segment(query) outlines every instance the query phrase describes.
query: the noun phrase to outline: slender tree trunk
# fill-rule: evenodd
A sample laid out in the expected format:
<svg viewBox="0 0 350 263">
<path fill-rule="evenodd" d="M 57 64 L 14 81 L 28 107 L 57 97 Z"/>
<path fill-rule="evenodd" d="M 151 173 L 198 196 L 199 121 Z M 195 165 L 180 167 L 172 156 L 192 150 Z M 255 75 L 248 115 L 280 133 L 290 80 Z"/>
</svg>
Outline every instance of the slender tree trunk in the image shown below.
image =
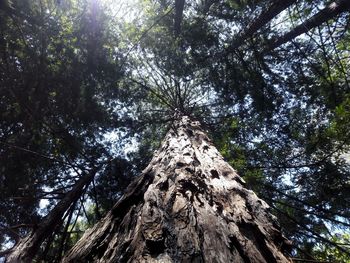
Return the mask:
<svg viewBox="0 0 350 263">
<path fill-rule="evenodd" d="M 38 252 L 39 249 L 44 240 L 51 235 L 60 224 L 62 224 L 62 218 L 64 214 L 69 208 L 69 207 L 79 199 L 85 187 L 90 184 L 93 179 L 96 172 L 96 167 L 88 174 L 86 174 L 78 180 L 76 184 L 73 187 L 64 197 L 50 212 L 30 234 L 24 238 L 20 240 L 12 250 L 12 252 L 6 257 L 6 262 L 11 263 L 22 262 L 31 262 Z"/>
<path fill-rule="evenodd" d="M 183 117 L 173 124 L 173 128 L 168 132 L 162 145 L 140 177 L 129 186 L 126 193 L 106 216 L 83 236 L 65 257 L 62 262 L 223 262 L 291 262 L 282 252 L 289 244 L 281 233 L 274 218 L 269 212 L 269 206 L 251 191 L 244 188 L 244 182 L 223 158 L 202 130 L 198 122 L 192 121 L 187 117 Z"/>
<path fill-rule="evenodd" d="M 276 48 L 300 35 L 309 31 L 314 28 L 344 12 L 350 9 L 350 0 L 340 0 L 333 2 L 316 14 L 310 18 L 287 33 L 277 39 L 270 45 L 268 49 L 271 50 Z"/>
<path fill-rule="evenodd" d="M 263 12 L 246 27 L 237 37 L 233 42 L 231 46 L 228 49 L 228 51 L 231 51 L 237 48 L 242 45 L 245 40 L 249 38 L 270 21 L 289 6 L 296 2 L 296 0 L 274 0 L 269 7 L 268 9 Z"/>
<path fill-rule="evenodd" d="M 174 34 L 176 38 L 180 33 L 181 31 L 181 24 L 183 16 L 183 12 L 185 3 L 185 0 L 175 0 L 175 10 L 174 27 Z"/>
</svg>

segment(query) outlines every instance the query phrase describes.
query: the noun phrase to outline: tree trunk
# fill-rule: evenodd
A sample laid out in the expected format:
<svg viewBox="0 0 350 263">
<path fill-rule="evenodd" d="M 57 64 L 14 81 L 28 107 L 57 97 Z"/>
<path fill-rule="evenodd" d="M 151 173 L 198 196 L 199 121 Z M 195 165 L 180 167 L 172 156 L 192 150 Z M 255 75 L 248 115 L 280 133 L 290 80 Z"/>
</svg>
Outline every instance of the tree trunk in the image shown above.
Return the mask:
<svg viewBox="0 0 350 263">
<path fill-rule="evenodd" d="M 62 224 L 62 220 L 64 213 L 68 210 L 70 206 L 74 203 L 80 198 L 84 188 L 92 181 L 96 172 L 97 168 L 95 168 L 88 174 L 86 174 L 78 180 L 76 184 L 73 187 L 64 197 L 50 212 L 30 234 L 24 238 L 19 241 L 16 245 L 11 251 L 13 251 L 6 257 L 6 262 L 10 263 L 25 262 L 31 262 L 38 252 L 39 249 L 44 240 L 52 234 L 58 226 Z"/>
<path fill-rule="evenodd" d="M 344 12 L 350 9 L 350 0 L 341 0 L 333 2 L 316 14 L 307 20 L 290 31 L 284 35 L 283 35 L 270 44 L 268 48 L 270 51 L 290 41 L 296 37 L 300 35 L 309 31 L 314 28 Z"/>
<path fill-rule="evenodd" d="M 183 16 L 183 12 L 184 8 L 185 0 L 175 0 L 175 9 L 174 26 L 174 33 L 175 37 L 179 36 L 179 35 L 181 31 L 181 24 Z"/>
<path fill-rule="evenodd" d="M 192 121 L 187 117 L 183 117 L 173 124 L 173 128 L 168 132 L 160 149 L 154 156 L 151 162 L 138 179 L 129 186 L 126 193 L 105 217 L 84 235 L 65 257 L 62 262 L 224 262 L 291 262 L 282 252 L 288 245 L 287 240 L 282 236 L 275 219 L 269 212 L 269 206 L 251 191 L 244 188 L 244 182 L 226 162 L 202 130 L 198 122 Z"/>
</svg>

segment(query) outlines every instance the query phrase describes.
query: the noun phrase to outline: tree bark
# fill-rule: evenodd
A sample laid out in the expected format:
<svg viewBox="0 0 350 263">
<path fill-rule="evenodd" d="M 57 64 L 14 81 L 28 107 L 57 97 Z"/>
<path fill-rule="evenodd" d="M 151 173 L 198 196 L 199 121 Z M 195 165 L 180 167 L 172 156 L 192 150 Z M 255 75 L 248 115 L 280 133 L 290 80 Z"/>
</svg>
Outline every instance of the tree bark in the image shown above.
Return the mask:
<svg viewBox="0 0 350 263">
<path fill-rule="evenodd" d="M 62 223 L 62 218 L 64 214 L 69 208 L 69 207 L 79 199 L 85 187 L 90 184 L 93 179 L 96 172 L 96 168 L 89 173 L 80 178 L 77 182 L 73 187 L 64 197 L 50 212 L 30 234 L 18 242 L 7 257 L 5 261 L 9 263 L 26 262 L 31 262 L 36 255 L 43 241 L 54 232 L 57 227 Z"/>
<path fill-rule="evenodd" d="M 183 16 L 183 12 L 185 3 L 185 0 L 175 0 L 175 10 L 174 27 L 174 33 L 175 37 L 179 36 L 179 35 L 181 31 L 181 24 Z"/>
<path fill-rule="evenodd" d="M 288 242 L 282 235 L 276 223 L 275 217 L 269 213 L 269 206 L 252 192 L 244 187 L 244 181 L 223 158 L 202 130 L 199 123 L 185 116 L 175 122 L 163 141 L 162 145 L 140 177 L 129 186 L 125 194 L 105 217 L 91 229 L 87 231 L 80 240 L 66 255 L 62 262 L 225 262 L 291 262 L 282 252 L 288 246 Z"/>
<path fill-rule="evenodd" d="M 278 38 L 273 42 L 269 45 L 268 50 L 272 50 L 290 41 L 296 37 L 300 35 L 309 31 L 314 28 L 344 12 L 350 9 L 350 0 L 341 0 L 333 2 L 316 14 L 284 35 Z"/>
</svg>

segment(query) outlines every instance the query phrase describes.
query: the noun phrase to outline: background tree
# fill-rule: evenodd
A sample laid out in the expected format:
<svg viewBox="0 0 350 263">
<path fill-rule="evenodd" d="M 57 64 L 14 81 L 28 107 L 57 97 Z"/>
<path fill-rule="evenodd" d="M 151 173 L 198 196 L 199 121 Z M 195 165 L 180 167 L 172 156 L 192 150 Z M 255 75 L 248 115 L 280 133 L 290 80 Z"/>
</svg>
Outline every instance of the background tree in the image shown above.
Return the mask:
<svg viewBox="0 0 350 263">
<path fill-rule="evenodd" d="M 110 159 L 110 153 L 106 150 L 102 140 L 105 133 L 110 130 L 128 126 L 117 109 L 132 102 L 131 97 L 123 103 L 123 92 L 117 87 L 117 81 L 123 73 L 117 61 L 121 56 L 115 48 L 118 44 L 118 37 L 115 31 L 107 25 L 109 19 L 97 2 L 57 1 L 10 1 L 11 10 L 1 9 L 1 103 L 1 151 L 0 155 L 1 171 L 1 218 L 2 244 L 8 246 L 10 242 L 17 241 L 35 227 L 47 212 L 39 209 L 40 200 L 48 200 L 48 211 L 70 190 L 85 172 Z M 65 213 L 65 220 L 83 204 L 71 204 Z M 53 237 L 60 234 L 61 229 L 51 227 Z M 87 198 L 81 196 L 82 202 Z"/>
</svg>

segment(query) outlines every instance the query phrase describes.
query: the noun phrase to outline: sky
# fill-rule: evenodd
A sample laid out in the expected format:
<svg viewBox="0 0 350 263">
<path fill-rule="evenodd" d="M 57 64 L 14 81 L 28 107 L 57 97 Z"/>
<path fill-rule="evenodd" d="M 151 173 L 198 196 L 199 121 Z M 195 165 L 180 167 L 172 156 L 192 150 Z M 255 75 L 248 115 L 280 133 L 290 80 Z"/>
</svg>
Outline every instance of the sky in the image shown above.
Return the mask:
<svg viewBox="0 0 350 263">
<path fill-rule="evenodd" d="M 142 11 L 138 8 L 139 4 L 139 0 L 99 0 L 103 5 L 109 9 L 114 17 L 125 20 L 125 21 L 130 22 L 139 15 L 140 11 Z"/>
</svg>

